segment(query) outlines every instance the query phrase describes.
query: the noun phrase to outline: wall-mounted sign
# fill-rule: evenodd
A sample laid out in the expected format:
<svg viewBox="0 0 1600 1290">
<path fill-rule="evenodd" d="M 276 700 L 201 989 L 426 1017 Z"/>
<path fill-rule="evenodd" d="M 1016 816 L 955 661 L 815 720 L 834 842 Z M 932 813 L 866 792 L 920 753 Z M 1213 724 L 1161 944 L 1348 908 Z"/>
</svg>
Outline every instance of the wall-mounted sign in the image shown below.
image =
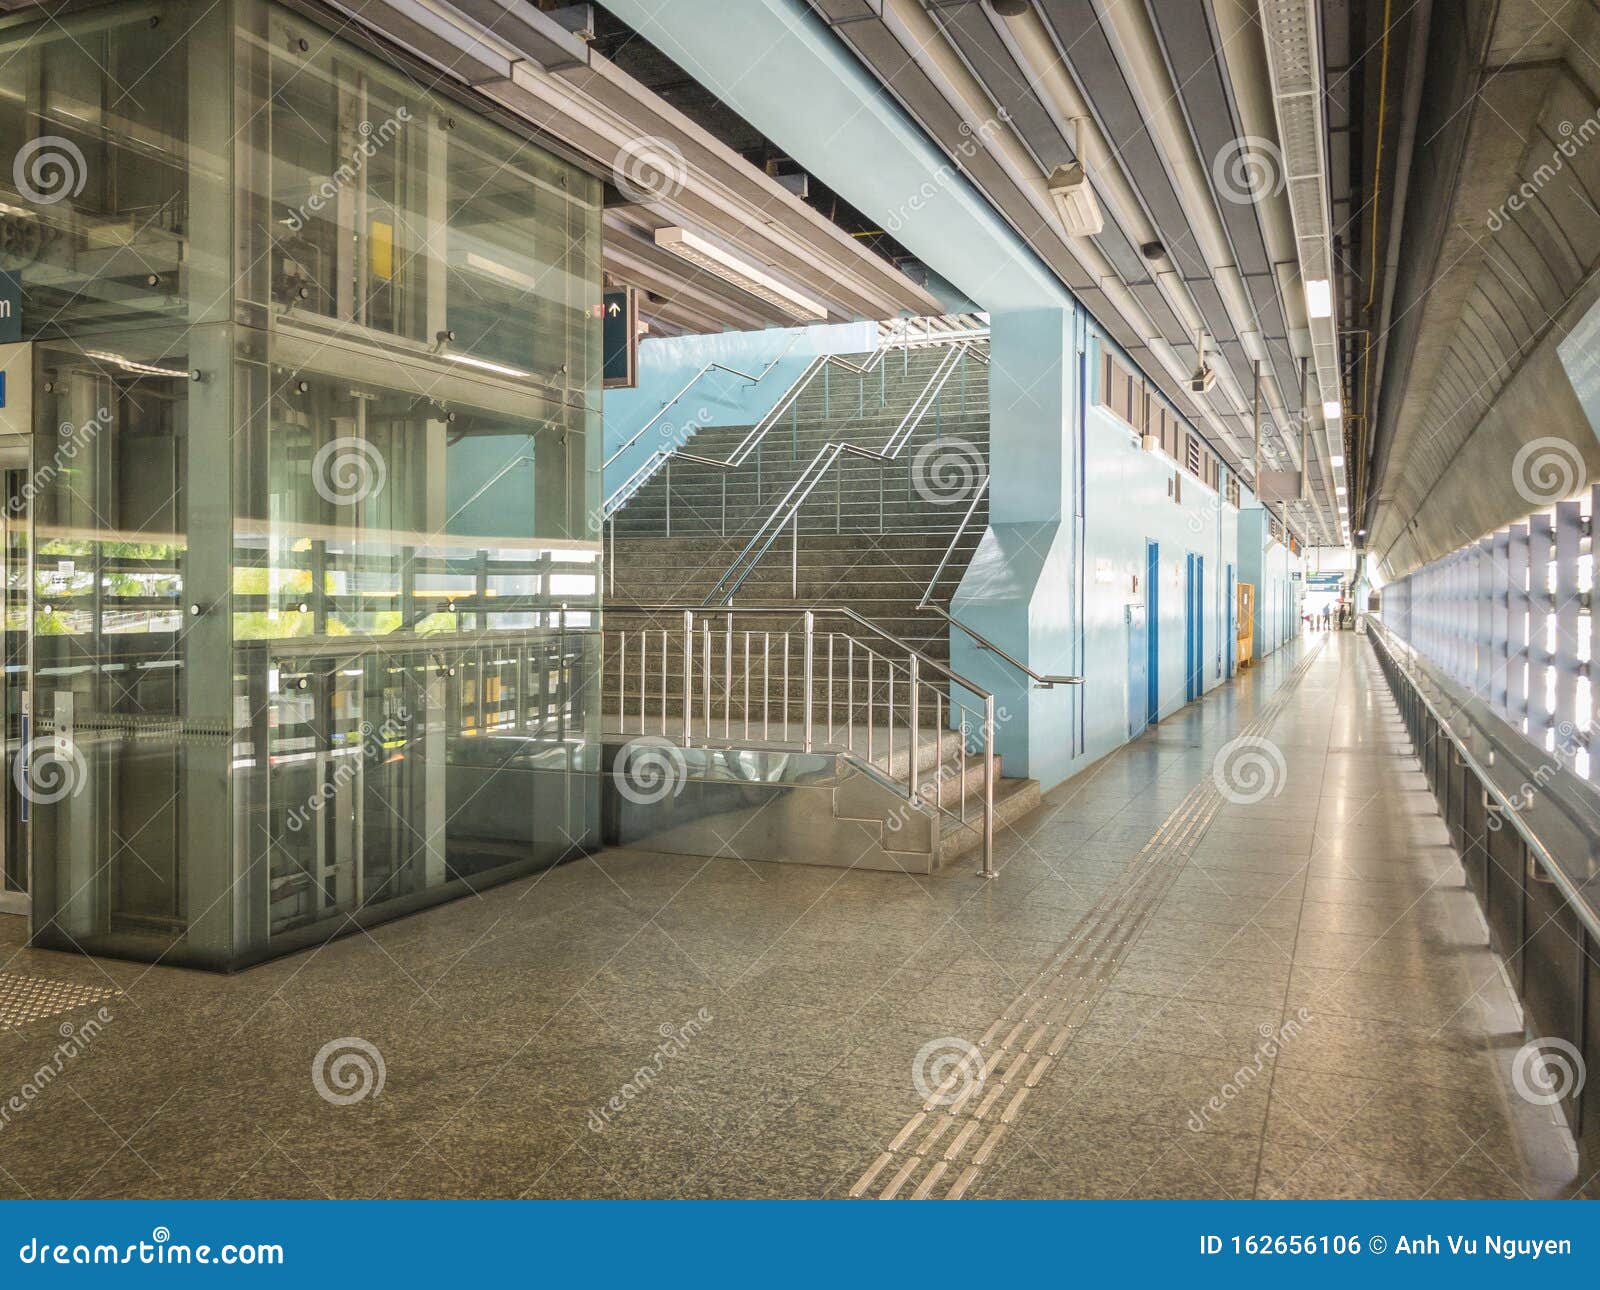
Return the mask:
<svg viewBox="0 0 1600 1290">
<path fill-rule="evenodd" d="M 602 302 L 603 336 L 603 383 L 605 388 L 634 387 L 637 383 L 638 321 L 636 292 L 631 287 L 605 291 Z"/>
<path fill-rule="evenodd" d="M 21 340 L 21 323 L 22 301 L 20 283 L 14 274 L 0 271 L 0 343 L 9 343 Z"/>
</svg>

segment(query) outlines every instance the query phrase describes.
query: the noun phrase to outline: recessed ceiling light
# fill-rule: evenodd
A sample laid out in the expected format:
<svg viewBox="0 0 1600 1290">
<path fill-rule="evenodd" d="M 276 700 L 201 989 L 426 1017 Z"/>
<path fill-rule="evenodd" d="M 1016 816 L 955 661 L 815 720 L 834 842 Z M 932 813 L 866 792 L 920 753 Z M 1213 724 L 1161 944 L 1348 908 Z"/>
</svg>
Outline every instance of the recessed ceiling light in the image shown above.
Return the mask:
<svg viewBox="0 0 1600 1290">
<path fill-rule="evenodd" d="M 1332 302 L 1331 283 L 1325 279 L 1312 279 L 1305 282 L 1305 291 L 1308 310 L 1310 318 L 1327 318 L 1332 316 Z"/>
<path fill-rule="evenodd" d="M 1324 417 L 1328 420 L 1336 420 L 1340 418 L 1342 409 L 1340 401 L 1336 399 L 1330 400 L 1324 402 L 1322 408 Z"/>
<path fill-rule="evenodd" d="M 1331 466 L 1335 468 L 1340 468 L 1344 466 L 1344 456 L 1337 454 L 1333 454 L 1330 459 Z"/>
<path fill-rule="evenodd" d="M 727 252 L 705 239 L 680 227 L 670 226 L 657 229 L 654 236 L 657 246 L 698 266 L 727 282 L 771 304 L 784 313 L 799 320 L 824 319 L 827 315 L 826 305 L 791 288 L 759 267 Z"/>
<path fill-rule="evenodd" d="M 1346 486 L 1336 486 L 1335 492 L 1337 496 L 1345 496 L 1347 492 Z"/>
</svg>

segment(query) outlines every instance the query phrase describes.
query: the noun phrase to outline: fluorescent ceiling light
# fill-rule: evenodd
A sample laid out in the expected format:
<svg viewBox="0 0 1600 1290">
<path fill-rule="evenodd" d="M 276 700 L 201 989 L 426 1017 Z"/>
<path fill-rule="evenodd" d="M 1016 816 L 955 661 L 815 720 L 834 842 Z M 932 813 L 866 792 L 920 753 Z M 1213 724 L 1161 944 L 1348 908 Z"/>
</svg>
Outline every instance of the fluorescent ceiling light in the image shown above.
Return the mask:
<svg viewBox="0 0 1600 1290">
<path fill-rule="evenodd" d="M 134 374 L 156 376 L 184 380 L 189 379 L 190 375 L 188 371 L 169 369 L 136 361 L 119 354 L 103 351 L 84 351 L 85 357 L 117 366 L 123 370 Z"/>
<path fill-rule="evenodd" d="M 462 354 L 447 352 L 441 356 L 451 362 L 510 377 L 528 380 L 534 379 L 533 374 L 525 370 Z"/>
<path fill-rule="evenodd" d="M 1309 317 L 1314 318 L 1329 318 L 1332 314 L 1332 303 L 1331 282 L 1326 279 L 1312 279 L 1305 282 L 1305 291 Z"/>
<path fill-rule="evenodd" d="M 1344 456 L 1337 454 L 1333 454 L 1330 459 L 1330 463 L 1333 468 L 1340 468 L 1344 466 Z"/>
<path fill-rule="evenodd" d="M 789 287 L 760 268 L 729 253 L 708 241 L 680 227 L 670 226 L 655 230 L 654 236 L 657 246 L 698 266 L 727 282 L 771 304 L 784 313 L 799 320 L 825 319 L 828 311 L 822 303 Z"/>
<path fill-rule="evenodd" d="M 1337 420 L 1341 415 L 1341 404 L 1338 399 L 1325 401 L 1322 408 L 1324 417 L 1329 420 Z"/>
<path fill-rule="evenodd" d="M 1335 492 L 1337 496 L 1345 496 L 1347 492 L 1346 486 L 1336 486 Z"/>
<path fill-rule="evenodd" d="M 1073 237 L 1085 237 L 1100 234 L 1104 225 L 1104 219 L 1083 164 L 1076 161 L 1069 165 L 1057 166 L 1051 173 L 1047 182 L 1049 191 L 1067 234 Z"/>
</svg>

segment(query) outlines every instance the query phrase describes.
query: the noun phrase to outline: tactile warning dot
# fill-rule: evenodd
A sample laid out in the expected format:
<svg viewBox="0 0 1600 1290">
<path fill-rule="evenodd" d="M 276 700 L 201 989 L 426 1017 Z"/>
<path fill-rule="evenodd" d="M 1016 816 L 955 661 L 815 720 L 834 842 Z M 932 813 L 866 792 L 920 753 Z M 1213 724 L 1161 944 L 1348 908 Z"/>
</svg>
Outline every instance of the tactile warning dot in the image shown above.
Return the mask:
<svg viewBox="0 0 1600 1290">
<path fill-rule="evenodd" d="M 80 1008 L 122 994 L 114 987 L 84 985 L 76 983 L 29 977 L 9 972 L 0 972 L 0 1030 L 13 1028 Z"/>
</svg>

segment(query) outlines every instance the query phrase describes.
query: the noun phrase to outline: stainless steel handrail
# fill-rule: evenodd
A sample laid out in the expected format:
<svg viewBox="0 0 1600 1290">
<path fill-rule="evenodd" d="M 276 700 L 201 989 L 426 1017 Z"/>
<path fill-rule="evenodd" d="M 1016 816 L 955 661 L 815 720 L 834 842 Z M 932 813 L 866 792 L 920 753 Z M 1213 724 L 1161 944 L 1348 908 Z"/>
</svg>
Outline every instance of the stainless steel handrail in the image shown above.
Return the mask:
<svg viewBox="0 0 1600 1290">
<path fill-rule="evenodd" d="M 611 465 L 636 442 L 680 400 L 687 394 L 700 379 L 712 371 L 719 370 L 743 379 L 752 385 L 758 384 L 793 348 L 800 338 L 800 333 L 796 332 L 778 354 L 774 356 L 755 376 L 717 361 L 708 362 L 699 369 L 682 388 L 653 415 L 624 443 L 604 461 L 603 468 Z"/>
<path fill-rule="evenodd" d="M 809 609 L 662 604 L 605 611 L 612 616 L 659 618 L 660 626 L 609 631 L 618 644 L 618 715 L 626 726 L 630 687 L 626 660 L 629 637 L 636 634 L 639 663 L 638 720 L 642 732 L 648 717 L 665 737 L 670 729 L 668 677 L 680 681 L 681 741 L 686 748 L 694 745 L 697 721 L 707 746 L 724 746 L 733 717 L 734 621 L 738 616 L 798 620 L 802 625 L 801 749 L 811 753 L 815 744 L 816 683 L 825 683 L 826 742 L 880 778 L 900 786 L 893 773 L 897 659 L 867 648 L 865 762 L 861 762 L 855 748 L 855 637 L 840 632 L 825 632 L 827 647 L 818 669 L 817 619 L 831 617 L 849 622 L 888 643 L 901 658 L 907 766 L 904 786 L 908 802 L 954 816 L 943 804 L 945 772 L 937 766 L 931 788 L 922 782 L 920 769 L 922 704 L 925 689 L 934 701 L 935 739 L 942 745 L 945 722 L 960 713 L 960 821 L 965 825 L 968 715 L 979 718 L 982 747 L 982 876 L 994 877 L 995 695 L 846 606 Z M 769 632 L 744 631 L 744 684 L 742 703 L 746 735 L 750 735 L 752 638 L 760 635 L 762 675 L 760 736 L 762 742 L 772 742 L 768 720 Z M 843 638 L 850 650 L 843 746 L 834 737 L 834 643 Z M 727 621 L 723 650 L 722 737 L 717 738 L 712 622 Z M 782 630 L 782 735 L 778 742 L 794 743 L 789 731 L 790 629 Z M 924 679 L 928 670 L 941 675 L 979 701 L 981 711 Z M 874 760 L 875 706 L 884 713 L 885 761 L 880 767 Z M 872 666 L 875 659 L 886 664 L 887 697 L 880 699 Z M 648 673 L 660 658 L 659 710 L 647 686 Z M 680 633 L 681 677 L 673 673 L 672 633 Z M 703 668 L 702 712 L 696 716 L 696 667 Z M 660 634 L 659 655 L 650 639 Z"/>
<path fill-rule="evenodd" d="M 986 473 L 976 484 L 972 500 L 924 592 L 916 609 L 937 614 L 968 637 L 981 649 L 993 654 L 1034 681 L 1041 688 L 1050 689 L 1058 685 L 1084 685 L 1083 676 L 1044 674 L 1037 673 L 985 636 L 963 623 L 944 608 L 933 601 L 934 592 L 957 546 L 970 524 L 978 506 L 986 494 L 990 476 Z"/>
<path fill-rule="evenodd" d="M 742 465 L 754 448 L 806 390 L 817 373 L 826 367 L 837 367 L 856 375 L 865 375 L 877 370 L 891 351 L 914 347 L 907 342 L 891 340 L 879 344 L 865 363 L 858 364 L 837 354 L 818 355 L 810 361 L 785 393 L 725 459 L 709 458 L 685 451 L 683 445 L 653 451 L 636 470 L 603 501 L 601 515 L 606 522 L 664 466 L 675 457 L 700 464 L 729 469 Z M 978 339 L 986 340 L 988 332 L 936 340 L 930 343 L 968 346 L 973 357 L 987 366 L 989 358 L 977 347 Z M 603 463 L 608 467 L 666 411 L 665 407 Z M 687 384 L 669 404 L 687 392 Z M 709 364 L 700 374 L 717 364 Z"/>
<path fill-rule="evenodd" d="M 675 457 L 729 469 L 740 466 L 771 429 L 793 406 L 805 391 L 812 378 L 830 356 L 819 356 L 812 359 L 773 406 L 747 433 L 726 459 L 713 459 L 685 452 L 682 445 L 654 451 L 638 469 L 604 501 L 602 511 L 603 519 L 609 519 L 664 465 Z"/>
<path fill-rule="evenodd" d="M 847 454 L 889 465 L 896 459 L 964 357 L 976 349 L 971 343 L 963 341 L 952 344 L 950 354 L 942 359 L 882 450 L 867 448 L 846 441 L 827 444 L 817 452 L 794 483 L 746 543 L 704 601 L 703 607 L 732 602 L 732 598 L 771 548 L 777 537 L 797 514 L 838 458 Z"/>
<path fill-rule="evenodd" d="M 602 614 L 662 616 L 679 615 L 685 612 L 720 617 L 731 612 L 738 615 L 800 619 L 807 614 L 842 617 L 867 630 L 905 653 L 918 655 L 924 668 L 931 668 L 982 700 L 994 697 L 988 690 L 847 606 L 742 606 L 671 603 L 672 604 L 608 606 L 602 610 Z"/>
<path fill-rule="evenodd" d="M 1394 635 L 1380 619 L 1367 615 L 1368 637 L 1380 646 L 1426 708 L 1462 763 L 1471 770 L 1485 792 L 1497 802 L 1501 814 L 1508 817 L 1537 863 L 1544 868 L 1592 937 L 1600 938 L 1600 912 L 1559 864 L 1554 855 L 1525 819 L 1525 804 L 1519 805 L 1497 784 L 1491 772 L 1452 727 L 1450 721 L 1429 697 L 1420 680 L 1402 656 L 1402 652 L 1416 656 L 1415 648 Z M 1552 799 L 1559 814 L 1572 818 L 1559 801 Z M 1573 820 L 1580 833 L 1589 833 L 1581 822 Z M 1463 713 L 1464 718 L 1476 725 L 1470 714 Z"/>
<path fill-rule="evenodd" d="M 931 604 L 920 604 L 917 609 L 935 613 L 970 638 L 980 649 L 993 654 L 1031 679 L 1039 688 L 1051 689 L 1058 685 L 1081 685 L 1085 683 L 1085 677 L 1077 675 L 1040 674 L 1010 654 L 988 638 L 961 622 L 940 606 Z"/>
<path fill-rule="evenodd" d="M 925 590 L 918 608 L 925 608 L 931 604 L 934 592 L 956 548 L 971 522 L 980 503 L 986 496 L 990 477 L 987 471 L 977 482 L 974 487 L 972 499 Z"/>
</svg>

